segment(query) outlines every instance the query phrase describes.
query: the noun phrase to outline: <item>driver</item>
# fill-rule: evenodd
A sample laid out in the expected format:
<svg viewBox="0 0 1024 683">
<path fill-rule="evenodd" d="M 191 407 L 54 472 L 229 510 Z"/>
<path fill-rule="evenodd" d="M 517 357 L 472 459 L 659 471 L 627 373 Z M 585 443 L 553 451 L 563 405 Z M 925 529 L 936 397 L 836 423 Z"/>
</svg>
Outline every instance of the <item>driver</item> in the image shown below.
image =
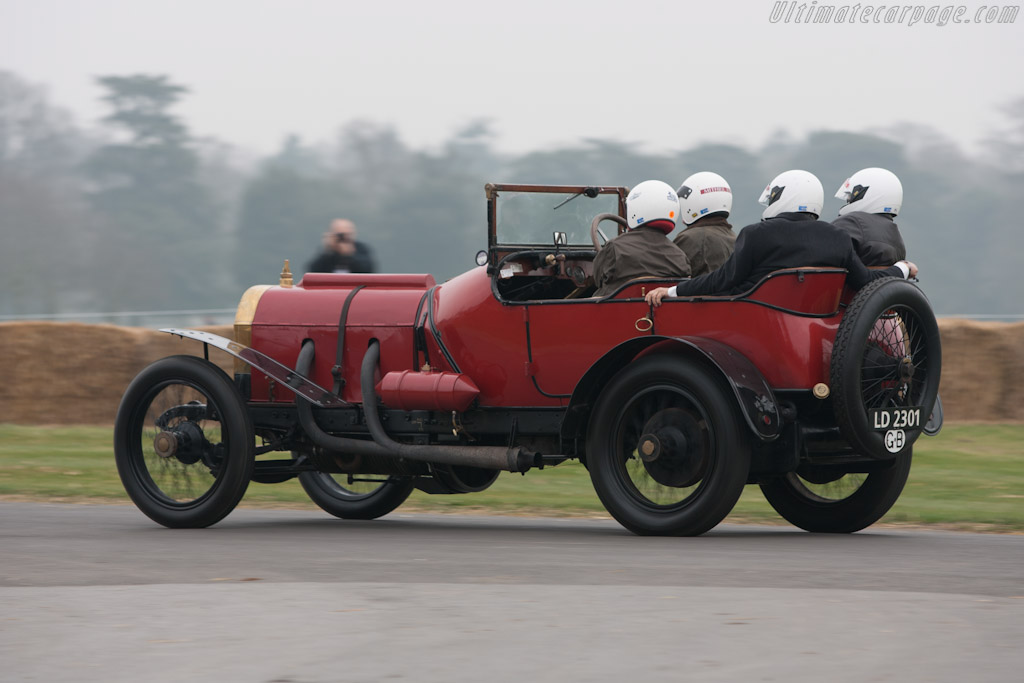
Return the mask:
<svg viewBox="0 0 1024 683">
<path fill-rule="evenodd" d="M 676 278 L 689 276 L 691 271 L 686 254 L 668 239 L 667 235 L 674 229 L 679 211 L 679 202 L 675 191 L 667 183 L 649 179 L 635 186 L 626 198 L 626 214 L 628 231 L 610 240 L 598 253 L 594 262 L 594 280 L 598 287 L 595 296 L 605 296 L 612 293 L 630 280 L 643 277 Z"/>
<path fill-rule="evenodd" d="M 900 212 L 903 196 L 902 186 L 897 176 L 890 171 L 880 168 L 865 168 L 850 176 L 834 195 L 845 202 L 833 224 L 849 233 L 858 254 L 866 266 L 888 266 L 906 257 L 906 248 L 894 218 Z"/>
<path fill-rule="evenodd" d="M 723 264 L 733 252 L 736 238 L 728 219 L 732 205 L 732 193 L 729 185 L 721 175 L 705 171 L 696 173 L 685 179 L 677 191 L 680 201 L 681 217 L 686 226 L 674 239 L 675 244 L 686 253 L 694 277 L 715 270 Z"/>
<path fill-rule="evenodd" d="M 916 264 L 903 261 L 883 270 L 870 271 L 861 261 L 854 250 L 850 236 L 841 229 L 818 219 L 824 200 L 822 185 L 816 176 L 804 170 L 791 170 L 776 176 L 762 193 L 760 203 L 766 206 L 761 222 L 745 227 L 738 236 L 734 253 L 719 270 L 683 282 L 671 288 L 660 287 L 646 294 L 646 302 L 659 307 L 665 297 L 717 294 L 726 295 L 746 292 L 772 271 L 788 268 L 811 266 L 839 267 L 847 269 L 847 283 L 855 290 L 875 279 L 888 276 L 905 278 L 917 276 Z"/>
</svg>

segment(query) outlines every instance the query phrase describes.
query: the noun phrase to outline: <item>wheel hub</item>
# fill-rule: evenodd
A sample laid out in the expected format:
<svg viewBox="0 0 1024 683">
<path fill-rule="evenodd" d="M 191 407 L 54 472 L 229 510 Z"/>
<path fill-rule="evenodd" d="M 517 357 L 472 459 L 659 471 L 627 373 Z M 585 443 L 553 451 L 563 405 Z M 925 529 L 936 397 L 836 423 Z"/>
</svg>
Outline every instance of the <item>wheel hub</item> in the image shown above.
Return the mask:
<svg viewBox="0 0 1024 683">
<path fill-rule="evenodd" d="M 665 486 L 676 487 L 692 486 L 703 478 L 708 463 L 707 444 L 699 424 L 689 412 L 676 408 L 669 408 L 655 413 L 645 424 L 637 446 L 637 451 L 646 471 L 657 482 Z"/>
<path fill-rule="evenodd" d="M 172 432 L 162 431 L 154 438 L 154 449 L 158 456 L 165 458 L 172 457 L 176 452 L 178 448 L 178 442 L 175 436 Z"/>
<path fill-rule="evenodd" d="M 908 382 L 912 380 L 916 370 L 916 367 L 913 363 L 912 359 L 908 356 L 902 359 L 899 365 L 899 374 L 901 382 Z"/>
<path fill-rule="evenodd" d="M 204 445 L 208 445 L 201 427 L 196 422 L 186 421 L 160 432 L 154 437 L 153 444 L 154 451 L 162 458 L 176 457 L 179 461 L 186 465 L 195 463 L 201 459 Z"/>
<path fill-rule="evenodd" d="M 661 454 L 662 449 L 661 442 L 657 435 L 653 434 L 643 434 L 640 443 L 638 446 L 638 451 L 642 460 L 647 463 L 656 461 Z"/>
</svg>

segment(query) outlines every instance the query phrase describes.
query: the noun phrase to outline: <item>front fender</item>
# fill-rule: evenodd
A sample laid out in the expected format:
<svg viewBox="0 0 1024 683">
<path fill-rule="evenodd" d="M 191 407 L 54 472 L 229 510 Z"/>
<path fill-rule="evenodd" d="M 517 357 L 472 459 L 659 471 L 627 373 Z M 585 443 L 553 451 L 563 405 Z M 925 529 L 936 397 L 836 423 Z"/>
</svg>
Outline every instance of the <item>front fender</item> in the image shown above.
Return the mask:
<svg viewBox="0 0 1024 683">
<path fill-rule="evenodd" d="M 194 340 L 220 349 L 251 366 L 292 391 L 299 397 L 319 407 L 341 407 L 350 405 L 341 398 L 268 356 L 245 345 L 218 335 L 202 331 L 172 328 L 166 328 L 158 331 Z"/>
<path fill-rule="evenodd" d="M 781 421 L 777 402 L 770 387 L 757 367 L 741 353 L 726 344 L 704 337 L 672 337 L 653 335 L 628 340 L 616 346 L 594 363 L 577 384 L 570 399 L 562 427 L 561 436 L 563 440 L 572 440 L 584 434 L 592 407 L 603 386 L 623 367 L 636 358 L 654 353 L 667 353 L 684 354 L 717 370 L 730 388 L 746 424 L 756 438 L 766 442 L 775 440 L 781 432 Z"/>
</svg>

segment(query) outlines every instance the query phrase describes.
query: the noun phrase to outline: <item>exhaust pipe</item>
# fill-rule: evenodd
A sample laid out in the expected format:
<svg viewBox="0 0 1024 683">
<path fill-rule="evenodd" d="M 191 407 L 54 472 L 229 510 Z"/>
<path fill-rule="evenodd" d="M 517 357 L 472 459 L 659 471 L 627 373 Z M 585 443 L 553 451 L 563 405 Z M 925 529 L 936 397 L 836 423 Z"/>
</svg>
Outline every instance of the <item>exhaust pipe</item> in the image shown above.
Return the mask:
<svg viewBox="0 0 1024 683">
<path fill-rule="evenodd" d="M 316 423 L 311 404 L 303 400 L 297 400 L 299 421 L 304 430 L 316 444 L 326 449 L 361 455 L 390 456 L 425 462 L 475 467 L 516 472 L 525 472 L 539 464 L 539 456 L 528 452 L 519 447 L 463 446 L 405 444 L 392 440 L 382 425 L 377 409 L 378 401 L 374 386 L 374 377 L 380 355 L 379 342 L 373 339 L 363 360 L 360 373 L 364 416 L 373 441 L 334 436 L 326 432 Z M 296 365 L 296 372 L 308 377 L 315 353 L 313 340 L 306 340 L 301 348 Z"/>
</svg>

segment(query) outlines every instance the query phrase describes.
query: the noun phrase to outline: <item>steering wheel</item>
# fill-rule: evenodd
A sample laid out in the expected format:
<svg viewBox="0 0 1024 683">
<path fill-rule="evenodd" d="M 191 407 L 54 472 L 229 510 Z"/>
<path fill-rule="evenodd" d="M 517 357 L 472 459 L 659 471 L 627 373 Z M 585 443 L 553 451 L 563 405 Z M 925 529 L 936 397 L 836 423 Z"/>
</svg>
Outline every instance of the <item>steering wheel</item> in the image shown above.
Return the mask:
<svg viewBox="0 0 1024 683">
<path fill-rule="evenodd" d="M 596 216 L 591 223 L 591 238 L 596 251 L 600 251 L 603 245 L 600 238 L 605 236 L 599 229 L 599 223 L 605 220 L 610 220 L 617 223 L 624 228 L 628 228 L 628 224 L 624 218 L 616 214 L 608 213 L 604 213 Z"/>
</svg>

